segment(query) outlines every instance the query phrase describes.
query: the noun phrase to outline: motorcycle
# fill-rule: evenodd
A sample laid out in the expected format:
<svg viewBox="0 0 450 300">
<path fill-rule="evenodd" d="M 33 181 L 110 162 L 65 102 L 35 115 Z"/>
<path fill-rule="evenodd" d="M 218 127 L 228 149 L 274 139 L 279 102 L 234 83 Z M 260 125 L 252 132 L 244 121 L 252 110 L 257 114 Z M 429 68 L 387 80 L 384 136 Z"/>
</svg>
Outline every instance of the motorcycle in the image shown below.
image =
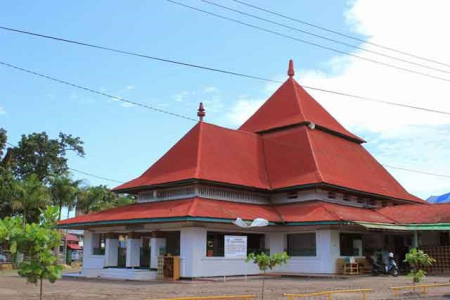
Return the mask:
<svg viewBox="0 0 450 300">
<path fill-rule="evenodd" d="M 384 266 L 374 261 L 372 263 L 371 272 L 372 270 L 372 275 L 377 276 L 381 274 L 391 275 L 395 277 L 399 276 L 399 269 L 397 264 L 393 258 L 389 258 L 388 265 Z"/>
<path fill-rule="evenodd" d="M 390 261 L 386 267 L 386 274 L 389 274 L 395 277 L 397 277 L 399 274 L 399 269 L 397 264 L 393 258 L 388 260 Z"/>
</svg>

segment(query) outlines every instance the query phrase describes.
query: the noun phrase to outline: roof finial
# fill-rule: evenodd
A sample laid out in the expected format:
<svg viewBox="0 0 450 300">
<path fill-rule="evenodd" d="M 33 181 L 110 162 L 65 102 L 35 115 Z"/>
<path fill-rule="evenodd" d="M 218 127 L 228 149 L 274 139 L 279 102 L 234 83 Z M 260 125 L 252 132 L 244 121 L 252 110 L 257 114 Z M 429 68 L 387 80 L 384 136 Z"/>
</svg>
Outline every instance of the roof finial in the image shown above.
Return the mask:
<svg viewBox="0 0 450 300">
<path fill-rule="evenodd" d="M 291 60 L 289 60 L 288 76 L 291 77 L 293 77 L 295 74 L 293 62 L 292 58 Z"/>
<path fill-rule="evenodd" d="M 203 106 L 203 104 L 204 103 L 200 102 L 198 112 L 197 114 L 199 118 L 200 122 L 204 121 L 203 120 L 203 117 L 206 115 L 205 110 Z"/>
</svg>

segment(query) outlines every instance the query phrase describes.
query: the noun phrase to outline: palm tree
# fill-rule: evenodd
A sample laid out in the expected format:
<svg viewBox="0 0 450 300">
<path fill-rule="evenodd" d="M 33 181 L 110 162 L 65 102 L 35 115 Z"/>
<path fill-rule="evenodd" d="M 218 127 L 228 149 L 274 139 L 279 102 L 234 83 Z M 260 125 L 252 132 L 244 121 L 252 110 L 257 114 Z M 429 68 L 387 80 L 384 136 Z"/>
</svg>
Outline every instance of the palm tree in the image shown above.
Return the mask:
<svg viewBox="0 0 450 300">
<path fill-rule="evenodd" d="M 11 203 L 11 208 L 16 211 L 17 211 L 23 215 L 23 221 L 24 227 L 28 219 L 31 217 L 36 217 L 36 212 L 39 216 L 39 209 L 44 209 L 49 199 L 47 189 L 38 178 L 35 174 L 31 174 L 28 178 L 21 181 L 16 182 L 14 187 L 13 192 Z"/>
<path fill-rule="evenodd" d="M 52 201 L 54 205 L 59 207 L 59 214 L 58 221 L 62 220 L 61 219 L 61 213 L 63 207 L 67 207 L 69 211 L 75 206 L 76 197 L 79 192 L 79 187 L 82 181 L 80 180 L 73 180 L 65 174 L 61 176 L 54 176 L 50 178 L 50 185 L 49 190 Z"/>
</svg>

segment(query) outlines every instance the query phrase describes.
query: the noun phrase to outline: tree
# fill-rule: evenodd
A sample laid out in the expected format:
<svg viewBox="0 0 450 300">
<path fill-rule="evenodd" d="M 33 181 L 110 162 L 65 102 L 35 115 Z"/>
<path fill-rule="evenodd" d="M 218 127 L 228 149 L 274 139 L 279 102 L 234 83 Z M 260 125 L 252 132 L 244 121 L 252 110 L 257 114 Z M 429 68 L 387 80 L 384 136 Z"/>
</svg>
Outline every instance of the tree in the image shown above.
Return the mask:
<svg viewBox="0 0 450 300">
<path fill-rule="evenodd" d="M 6 146 L 7 140 L 7 132 L 4 128 L 0 128 L 0 159 L 3 155 L 3 153 Z"/>
<path fill-rule="evenodd" d="M 127 196 L 117 195 L 109 190 L 106 186 L 102 185 L 97 186 L 89 187 L 82 188 L 77 198 L 76 206 L 78 211 L 84 214 L 103 210 L 116 207 L 130 204 L 135 202 L 134 196 Z"/>
<path fill-rule="evenodd" d="M 424 266 L 429 266 L 433 264 L 436 260 L 430 257 L 429 255 L 425 254 L 423 250 L 419 250 L 413 247 L 406 255 L 406 257 L 404 261 L 410 265 L 411 269 L 407 276 L 412 278 L 413 284 L 420 283 L 425 278 L 426 272 L 420 268 Z"/>
<path fill-rule="evenodd" d="M 25 179 L 32 174 L 36 174 L 39 180 L 46 184 L 52 175 L 61 175 L 68 171 L 66 154 L 70 151 L 80 156 L 84 156 L 84 152 L 83 143 L 79 137 L 75 137 L 60 132 L 58 139 L 50 139 L 45 131 L 41 133 L 34 133 L 27 135 L 22 135 L 22 138 L 17 147 L 12 148 L 12 154 L 14 162 L 12 167 L 14 175 L 20 179 Z"/>
<path fill-rule="evenodd" d="M 64 206 L 68 208 L 69 211 L 74 208 L 77 194 L 79 193 L 79 185 L 81 184 L 81 180 L 73 180 L 66 174 L 59 176 L 52 176 L 49 181 L 50 185 L 49 187 L 49 191 L 52 203 L 59 208 L 59 214 L 58 221 L 61 220 L 61 213 Z"/>
<path fill-rule="evenodd" d="M 16 182 L 13 189 L 13 193 L 11 197 L 11 208 L 15 211 L 17 211 L 21 213 L 23 217 L 23 222 L 24 226 L 29 220 L 34 219 L 39 215 L 39 209 L 44 208 L 48 201 L 48 195 L 46 187 L 39 180 L 37 176 L 33 174 L 34 175 L 30 175 L 28 179 Z"/>
<path fill-rule="evenodd" d="M 26 278 L 27 282 L 37 284 L 39 281 L 40 291 L 40 299 L 43 300 L 43 280 L 49 280 L 52 284 L 61 277 L 62 266 L 57 265 L 56 258 L 52 251 L 55 247 L 59 246 L 60 241 L 60 237 L 58 233 L 54 228 L 57 222 L 58 213 L 58 208 L 54 207 L 47 207 L 45 211 L 41 209 L 41 219 L 39 223 L 26 224 L 24 228 L 21 224 L 23 221 L 21 217 L 8 217 L 0 221 L 0 243 L 8 243 L 12 253 L 26 253 L 27 259 L 19 264 L 19 275 Z"/>
<path fill-rule="evenodd" d="M 260 270 L 264 272 L 261 297 L 262 300 L 264 299 L 264 295 L 265 277 L 267 271 L 284 264 L 287 264 L 287 262 L 290 258 L 286 252 L 280 253 L 276 253 L 269 256 L 263 252 L 259 254 L 251 253 L 247 256 L 246 262 L 252 261 L 258 266 Z"/>
</svg>

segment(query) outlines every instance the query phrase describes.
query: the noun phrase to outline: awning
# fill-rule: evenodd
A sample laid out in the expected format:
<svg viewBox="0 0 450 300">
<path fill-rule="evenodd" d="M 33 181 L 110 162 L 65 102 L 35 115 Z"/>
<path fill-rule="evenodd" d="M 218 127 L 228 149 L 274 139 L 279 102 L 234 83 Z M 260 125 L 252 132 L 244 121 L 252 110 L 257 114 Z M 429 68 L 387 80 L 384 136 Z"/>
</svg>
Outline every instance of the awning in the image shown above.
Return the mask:
<svg viewBox="0 0 450 300">
<path fill-rule="evenodd" d="M 80 245 L 76 244 L 67 244 L 67 247 L 72 250 L 82 250 L 82 247 Z"/>
<path fill-rule="evenodd" d="M 358 225 L 362 226 L 368 229 L 394 230 L 397 231 L 450 231 L 450 223 L 425 224 L 406 224 L 402 225 L 398 224 L 376 223 L 362 222 L 352 222 Z"/>
</svg>

